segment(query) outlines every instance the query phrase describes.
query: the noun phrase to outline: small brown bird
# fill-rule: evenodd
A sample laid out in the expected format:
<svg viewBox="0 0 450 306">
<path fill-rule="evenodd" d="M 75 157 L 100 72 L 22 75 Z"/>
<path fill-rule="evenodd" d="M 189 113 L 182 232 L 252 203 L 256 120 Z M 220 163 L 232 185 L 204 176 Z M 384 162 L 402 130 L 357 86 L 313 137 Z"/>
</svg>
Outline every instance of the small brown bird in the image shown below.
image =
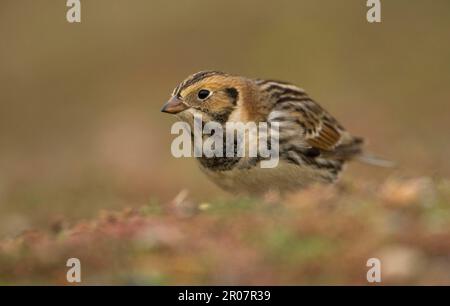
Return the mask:
<svg viewBox="0 0 450 306">
<path fill-rule="evenodd" d="M 217 156 L 209 157 L 203 156 L 197 158 L 204 173 L 220 187 L 233 193 L 263 194 L 270 191 L 281 192 L 298 190 L 316 182 L 331 183 L 335 181 L 345 162 L 357 158 L 373 164 L 383 165 L 384 161 L 362 155 L 363 138 L 352 136 L 342 125 L 317 103 L 308 96 L 303 89 L 289 83 L 271 80 L 254 79 L 213 71 L 203 71 L 191 75 L 175 88 L 170 99 L 162 108 L 163 112 L 174 114 L 192 127 L 195 115 L 201 115 L 204 123 L 212 121 L 220 123 L 225 128 L 227 122 L 257 123 L 264 122 L 269 123 L 278 122 L 279 130 L 277 136 L 279 147 L 279 164 L 273 168 L 262 168 L 258 165 L 264 158 L 259 155 L 255 157 L 236 157 Z"/>
</svg>

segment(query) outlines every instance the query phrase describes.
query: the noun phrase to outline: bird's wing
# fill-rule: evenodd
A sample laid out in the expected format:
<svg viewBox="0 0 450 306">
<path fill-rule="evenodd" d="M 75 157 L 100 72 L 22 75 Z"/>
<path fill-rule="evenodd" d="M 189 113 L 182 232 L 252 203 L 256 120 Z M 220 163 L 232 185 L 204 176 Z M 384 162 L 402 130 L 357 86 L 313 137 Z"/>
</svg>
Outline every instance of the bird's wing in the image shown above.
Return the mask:
<svg viewBox="0 0 450 306">
<path fill-rule="evenodd" d="M 277 121 L 281 123 L 280 128 L 287 127 L 301 127 L 303 144 L 307 147 L 315 148 L 327 151 L 332 151 L 349 135 L 340 124 L 317 103 L 306 94 L 304 90 L 294 85 L 273 81 L 266 81 L 260 85 L 262 90 L 269 94 L 273 104 L 272 112 L 269 115 L 269 121 Z M 300 136 L 297 133 L 296 137 Z"/>
<path fill-rule="evenodd" d="M 329 115 L 317 104 L 311 100 L 307 100 L 305 101 L 297 101 L 299 111 L 294 110 L 297 116 L 298 123 L 303 126 L 305 141 L 312 147 L 324 150 L 331 151 L 341 142 L 342 134 L 338 128 L 334 119 Z"/>
</svg>

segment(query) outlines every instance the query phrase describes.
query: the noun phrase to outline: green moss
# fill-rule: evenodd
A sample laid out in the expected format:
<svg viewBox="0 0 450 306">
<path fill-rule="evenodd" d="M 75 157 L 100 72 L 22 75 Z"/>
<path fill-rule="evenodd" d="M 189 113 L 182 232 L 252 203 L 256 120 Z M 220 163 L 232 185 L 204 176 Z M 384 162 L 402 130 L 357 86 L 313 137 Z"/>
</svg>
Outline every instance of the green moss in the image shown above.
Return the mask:
<svg viewBox="0 0 450 306">
<path fill-rule="evenodd" d="M 305 235 L 297 234 L 291 231 L 283 229 L 267 234 L 267 239 L 263 242 L 267 251 L 271 258 L 288 263 L 299 263 L 306 262 L 310 260 L 314 260 L 320 257 L 327 256 L 335 249 L 336 245 L 334 241 L 324 237 L 312 235 Z"/>
</svg>

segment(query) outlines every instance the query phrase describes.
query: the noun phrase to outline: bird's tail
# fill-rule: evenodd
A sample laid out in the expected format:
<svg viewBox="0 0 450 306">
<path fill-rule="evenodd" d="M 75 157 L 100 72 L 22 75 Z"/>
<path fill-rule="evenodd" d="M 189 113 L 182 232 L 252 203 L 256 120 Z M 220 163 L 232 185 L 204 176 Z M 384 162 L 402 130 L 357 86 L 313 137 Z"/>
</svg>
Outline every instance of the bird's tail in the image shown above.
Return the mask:
<svg viewBox="0 0 450 306">
<path fill-rule="evenodd" d="M 381 167 L 388 168 L 392 168 L 396 166 L 396 163 L 392 161 L 386 160 L 369 153 L 361 153 L 363 154 L 357 156 L 356 159 L 361 162 L 371 165 Z"/>
<path fill-rule="evenodd" d="M 342 145 L 336 148 L 336 157 L 340 157 L 346 160 L 357 160 L 364 163 L 371 165 L 380 167 L 389 168 L 395 167 L 396 163 L 376 156 L 363 150 L 364 143 L 364 139 L 359 137 L 353 137 L 349 143 Z"/>
</svg>

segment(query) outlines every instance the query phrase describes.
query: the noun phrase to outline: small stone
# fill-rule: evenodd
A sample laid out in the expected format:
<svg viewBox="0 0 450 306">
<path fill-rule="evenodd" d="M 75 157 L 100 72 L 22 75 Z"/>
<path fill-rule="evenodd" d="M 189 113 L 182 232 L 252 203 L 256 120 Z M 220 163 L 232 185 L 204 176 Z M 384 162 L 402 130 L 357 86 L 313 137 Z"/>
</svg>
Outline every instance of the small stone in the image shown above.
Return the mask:
<svg viewBox="0 0 450 306">
<path fill-rule="evenodd" d="M 422 202 L 426 205 L 433 197 L 433 185 L 430 178 L 420 177 L 422 178 L 404 179 L 403 180 L 397 179 L 393 179 L 389 180 L 382 186 L 380 194 L 381 198 L 389 205 L 394 206 L 401 207 Z"/>
<path fill-rule="evenodd" d="M 203 202 L 205 203 L 202 203 L 198 206 L 199 210 L 204 211 L 209 209 L 211 205 L 209 203 Z"/>
</svg>

